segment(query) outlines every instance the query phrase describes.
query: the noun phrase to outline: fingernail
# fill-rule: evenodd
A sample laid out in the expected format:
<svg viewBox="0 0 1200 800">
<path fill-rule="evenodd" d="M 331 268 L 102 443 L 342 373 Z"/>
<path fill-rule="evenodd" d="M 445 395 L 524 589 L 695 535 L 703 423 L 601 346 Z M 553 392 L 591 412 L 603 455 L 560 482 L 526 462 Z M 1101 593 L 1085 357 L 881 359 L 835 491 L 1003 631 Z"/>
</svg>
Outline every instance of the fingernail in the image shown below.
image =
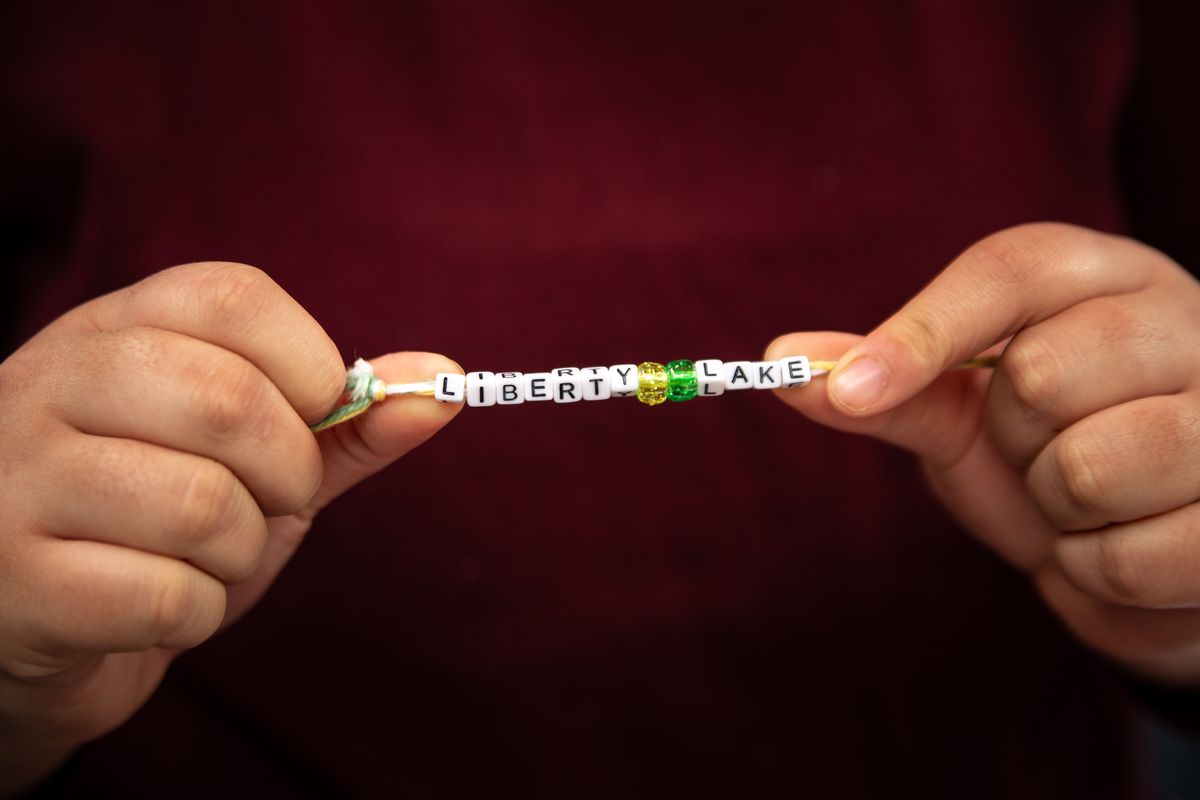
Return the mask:
<svg viewBox="0 0 1200 800">
<path fill-rule="evenodd" d="M 838 373 L 832 380 L 832 392 L 840 403 L 849 408 L 856 410 L 866 410 L 880 399 L 887 385 L 887 371 L 880 361 L 872 357 L 860 357 Z"/>
</svg>

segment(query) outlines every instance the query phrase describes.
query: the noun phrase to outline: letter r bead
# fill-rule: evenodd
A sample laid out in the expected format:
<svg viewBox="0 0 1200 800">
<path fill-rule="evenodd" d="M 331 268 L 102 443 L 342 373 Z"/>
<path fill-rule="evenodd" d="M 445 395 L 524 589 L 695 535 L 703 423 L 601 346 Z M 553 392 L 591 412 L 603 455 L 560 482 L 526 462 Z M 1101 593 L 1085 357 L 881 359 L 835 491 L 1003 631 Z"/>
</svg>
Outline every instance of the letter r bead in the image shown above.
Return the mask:
<svg viewBox="0 0 1200 800">
<path fill-rule="evenodd" d="M 551 371 L 551 391 L 554 402 L 565 403 L 577 402 L 583 399 L 584 393 L 584 379 L 580 370 L 576 368 L 559 368 Z"/>
</svg>

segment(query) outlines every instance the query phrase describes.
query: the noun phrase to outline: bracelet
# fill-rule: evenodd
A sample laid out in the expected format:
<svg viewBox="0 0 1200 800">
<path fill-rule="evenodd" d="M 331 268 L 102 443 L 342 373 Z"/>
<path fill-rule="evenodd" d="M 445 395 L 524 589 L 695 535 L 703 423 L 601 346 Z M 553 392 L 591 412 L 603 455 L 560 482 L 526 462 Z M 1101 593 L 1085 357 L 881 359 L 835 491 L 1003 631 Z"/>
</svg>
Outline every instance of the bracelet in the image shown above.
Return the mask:
<svg viewBox="0 0 1200 800">
<path fill-rule="evenodd" d="M 429 396 L 440 402 L 473 406 L 515 405 L 527 402 L 549 401 L 567 403 L 633 396 L 650 407 L 669 401 L 682 402 L 698 397 L 713 397 L 734 390 L 790 388 L 808 384 L 813 377 L 829 373 L 837 361 L 811 361 L 803 355 L 768 361 L 673 360 L 665 364 L 654 362 L 580 368 L 569 367 L 534 373 L 500 372 L 437 373 L 433 379 L 411 383 L 389 384 L 375 376 L 372 365 L 360 358 L 347 371 L 346 388 L 338 407 L 328 416 L 309 428 L 316 433 L 361 415 L 374 404 L 396 395 Z M 964 367 L 994 367 L 997 357 L 984 357 L 962 363 Z"/>
<path fill-rule="evenodd" d="M 634 396 L 646 405 L 659 405 L 666 401 L 681 402 L 698 397 L 716 397 L 728 390 L 789 388 L 809 383 L 813 376 L 827 373 L 837 363 L 833 361 L 810 361 L 806 356 L 794 356 L 775 361 L 674 360 L 665 364 L 654 362 L 580 368 L 567 367 L 536 373 L 502 372 L 437 373 L 432 380 L 392 385 L 375 376 L 372 365 L 360 358 L 347 371 L 346 388 L 340 404 L 329 416 L 310 427 L 314 433 L 347 421 L 390 396 L 401 395 L 429 396 L 440 402 L 480 406 L 511 405 L 542 401 L 566 403 Z"/>
</svg>

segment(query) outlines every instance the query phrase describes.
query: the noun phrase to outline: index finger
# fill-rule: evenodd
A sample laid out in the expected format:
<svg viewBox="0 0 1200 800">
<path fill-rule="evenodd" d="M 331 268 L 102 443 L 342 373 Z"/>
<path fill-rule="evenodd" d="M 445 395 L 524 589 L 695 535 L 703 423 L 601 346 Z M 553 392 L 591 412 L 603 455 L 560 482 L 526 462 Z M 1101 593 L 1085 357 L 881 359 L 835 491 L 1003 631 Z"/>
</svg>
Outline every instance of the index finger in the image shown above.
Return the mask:
<svg viewBox="0 0 1200 800">
<path fill-rule="evenodd" d="M 242 356 L 264 373 L 307 424 L 316 421 L 326 414 L 344 389 L 345 371 L 338 350 L 315 319 L 262 270 L 242 264 L 209 262 L 179 266 L 157 273 L 128 288 L 94 300 L 78 309 L 83 318 L 102 331 L 137 326 L 165 329 L 208 342 Z"/>
<path fill-rule="evenodd" d="M 1156 266 L 1166 260 L 1162 255 L 1132 240 L 1061 223 L 1036 223 L 1002 231 L 975 244 L 958 257 L 923 290 L 842 357 L 829 378 L 830 400 L 842 411 L 857 417 L 882 412 L 909 400 L 951 366 L 971 358 L 1022 329 L 1090 298 L 1139 291 L 1153 279 Z"/>
</svg>

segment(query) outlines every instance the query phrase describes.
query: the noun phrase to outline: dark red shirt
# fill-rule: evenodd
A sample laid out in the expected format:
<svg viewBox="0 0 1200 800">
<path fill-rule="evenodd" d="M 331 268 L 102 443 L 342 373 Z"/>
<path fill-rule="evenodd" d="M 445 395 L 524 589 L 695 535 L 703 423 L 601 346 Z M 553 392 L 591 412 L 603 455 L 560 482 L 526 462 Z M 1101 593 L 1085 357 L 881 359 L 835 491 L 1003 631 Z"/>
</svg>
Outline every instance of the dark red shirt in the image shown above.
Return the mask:
<svg viewBox="0 0 1200 800">
<path fill-rule="evenodd" d="M 894 4 L 520 3 L 243 3 L 17 4 L 3 14 L 4 222 L 11 256 L 12 346 L 69 306 L 173 264 L 214 258 L 264 267 L 321 322 L 347 358 L 404 349 L 439 350 L 469 369 L 526 371 L 679 358 L 755 359 L 773 335 L 806 328 L 866 331 L 900 305 L 973 239 L 1015 223 L 1050 218 L 1115 231 L 1141 219 L 1180 255 L 1195 252 L 1195 236 L 1149 202 L 1194 210 L 1195 200 L 1167 179 L 1198 141 L 1162 131 L 1174 108 L 1196 102 L 1194 78 L 1171 71 L 1172 51 L 1141 51 L 1137 16 L 1127 2 Z M 1067 636 L 1027 581 L 958 529 L 932 500 L 908 455 L 810 424 L 763 391 L 652 408 L 630 401 L 466 409 L 443 434 L 329 507 L 278 584 L 244 621 L 178 661 L 155 698 L 124 727 L 83 750 L 54 790 L 207 795 L 221 788 L 255 789 L 265 796 L 769 797 L 1128 798 L 1139 783 L 1129 704 L 1110 668 Z M 1137 82 L 1150 63 L 1190 96 Z"/>
</svg>

